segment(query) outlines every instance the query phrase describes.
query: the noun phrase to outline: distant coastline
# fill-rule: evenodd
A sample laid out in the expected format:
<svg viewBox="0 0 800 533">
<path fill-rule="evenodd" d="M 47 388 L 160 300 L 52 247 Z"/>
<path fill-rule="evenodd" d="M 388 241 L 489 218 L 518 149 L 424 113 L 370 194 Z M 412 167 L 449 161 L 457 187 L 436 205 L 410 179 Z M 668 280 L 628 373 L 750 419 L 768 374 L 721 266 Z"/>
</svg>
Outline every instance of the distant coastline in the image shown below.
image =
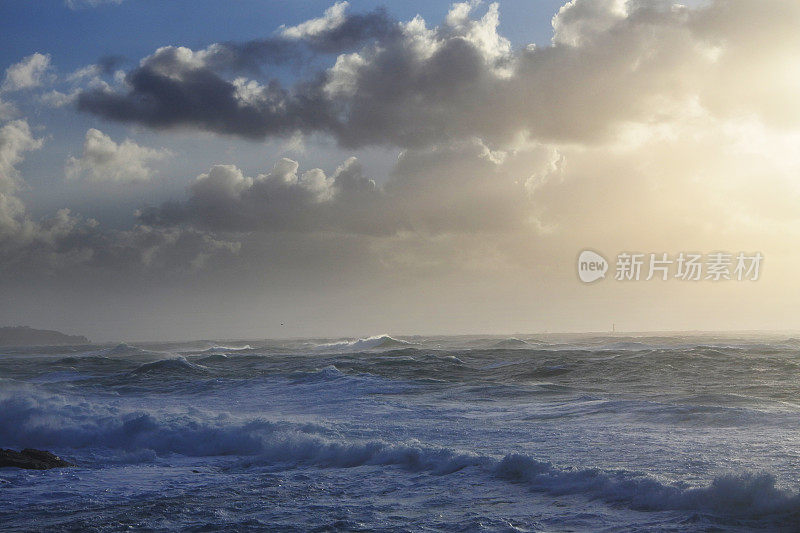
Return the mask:
<svg viewBox="0 0 800 533">
<path fill-rule="evenodd" d="M 85 336 L 77 335 L 69 335 L 53 330 L 48 330 L 36 329 L 26 326 L 15 326 L 13 327 L 0 327 L 0 346 L 35 346 L 58 345 L 75 345 L 88 344 L 91 342 Z"/>
</svg>

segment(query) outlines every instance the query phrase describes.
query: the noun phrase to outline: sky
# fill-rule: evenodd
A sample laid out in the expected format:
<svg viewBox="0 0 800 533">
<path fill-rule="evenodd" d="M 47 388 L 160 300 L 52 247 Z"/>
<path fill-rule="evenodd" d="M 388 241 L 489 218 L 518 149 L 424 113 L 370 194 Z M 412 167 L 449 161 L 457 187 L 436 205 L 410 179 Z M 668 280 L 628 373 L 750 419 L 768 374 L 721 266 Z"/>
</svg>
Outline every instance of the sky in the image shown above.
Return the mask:
<svg viewBox="0 0 800 533">
<path fill-rule="evenodd" d="M 611 0 L 456 2 L 129 0 L 6 0 L 0 4 L 0 235 L 0 324 L 58 329 L 100 341 L 364 336 L 378 334 L 504 334 L 570 331 L 798 330 L 800 200 L 800 4 L 791 0 L 714 0 L 677 3 L 663 0 Z M 606 275 L 589 281 L 580 274 L 579 256 L 586 250 L 598 253 Z M 701 271 L 687 277 L 685 261 L 693 256 Z"/>
</svg>

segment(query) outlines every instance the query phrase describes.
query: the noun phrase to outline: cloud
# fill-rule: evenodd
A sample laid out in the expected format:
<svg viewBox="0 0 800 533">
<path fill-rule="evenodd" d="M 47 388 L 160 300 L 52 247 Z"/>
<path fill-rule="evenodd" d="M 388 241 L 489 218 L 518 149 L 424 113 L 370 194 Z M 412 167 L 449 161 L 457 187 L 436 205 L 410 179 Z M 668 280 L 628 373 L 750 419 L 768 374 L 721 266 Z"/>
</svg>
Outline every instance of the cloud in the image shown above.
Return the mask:
<svg viewBox="0 0 800 533">
<path fill-rule="evenodd" d="M 330 129 L 333 125 L 332 114 L 321 95 L 318 84 L 301 84 L 288 91 L 277 80 L 265 85 L 240 79 L 227 81 L 205 66 L 206 56 L 184 48 L 166 47 L 142 61 L 142 65 L 127 74 L 126 82 L 130 89 L 127 95 L 101 88 L 78 95 L 78 108 L 123 122 L 138 122 L 155 128 L 190 127 L 253 138 L 262 138 L 267 135 L 290 135 L 297 131 L 313 131 Z"/>
<path fill-rule="evenodd" d="M 346 14 L 348 2 L 339 2 L 326 10 L 323 17 L 310 20 L 293 27 L 283 28 L 280 32 L 280 36 L 318 53 L 339 53 L 360 46 L 372 40 L 385 41 L 400 36 L 400 29 L 398 24 L 382 7 L 366 13 Z"/>
<path fill-rule="evenodd" d="M 723 120 L 706 111 L 696 108 L 658 128 L 632 127 L 612 145 L 590 148 L 560 147 L 553 165 L 529 177 L 526 183 L 532 198 L 532 215 L 539 226 L 549 228 L 553 238 L 579 246 L 581 241 L 609 247 L 625 242 L 628 247 L 672 248 L 749 246 L 753 248 L 773 248 L 790 235 L 800 235 L 800 217 L 795 207 L 800 199 L 800 187 L 794 178 L 800 170 L 800 158 L 789 149 L 791 143 L 800 141 L 800 134 L 767 128 L 754 118 Z"/>
<path fill-rule="evenodd" d="M 19 230 L 18 218 L 24 211 L 24 204 L 15 196 L 20 184 L 20 180 L 16 165 L 23 161 L 25 152 L 37 150 L 42 146 L 43 140 L 34 138 L 27 122 L 22 120 L 18 120 L 4 124 L 0 129 L 0 240 Z"/>
<path fill-rule="evenodd" d="M 283 158 L 276 162 L 271 170 L 253 177 L 246 177 L 235 165 L 216 165 L 196 178 L 189 188 L 189 199 L 184 202 L 170 201 L 159 207 L 144 209 L 138 217 L 145 224 L 164 227 L 186 225 L 219 232 L 286 231 L 304 232 L 319 231 L 366 233 L 379 233 L 391 231 L 388 220 L 391 214 L 381 210 L 385 201 L 373 181 L 364 176 L 361 166 L 355 158 L 348 159 L 329 177 L 319 168 L 298 172 L 299 164 L 292 160 Z"/>
<path fill-rule="evenodd" d="M 128 139 L 116 144 L 108 135 L 94 128 L 87 131 L 83 148 L 83 152 L 80 158 L 71 157 L 67 160 L 65 171 L 68 179 L 80 179 L 84 178 L 92 181 L 125 183 L 147 181 L 153 176 L 154 172 L 148 165 L 149 162 L 156 161 L 163 159 L 171 154 L 168 150 L 143 147 Z"/>
<path fill-rule="evenodd" d="M 288 88 L 274 79 L 225 78 L 225 72 L 243 60 L 269 62 L 255 52 L 259 43 L 216 45 L 197 52 L 180 48 L 161 48 L 128 73 L 126 91 L 93 89 L 79 94 L 78 108 L 110 119 L 161 128 L 186 127 L 255 139 L 315 132 L 331 135 L 343 146 L 389 145 L 406 148 L 477 137 L 496 146 L 506 145 L 524 133 L 546 142 L 603 143 L 629 123 L 651 123 L 694 100 L 722 118 L 752 113 L 784 127 L 800 128 L 800 107 L 793 102 L 800 80 L 785 62 L 797 62 L 798 38 L 792 30 L 800 23 L 800 6 L 776 0 L 756 4 L 739 0 L 718 0 L 695 9 L 659 2 L 621 2 L 609 0 L 575 0 L 565 5 L 553 19 L 554 35 L 552 45 L 514 50 L 498 32 L 499 7 L 492 3 L 479 18 L 472 18 L 475 3 L 455 3 L 442 25 L 430 29 L 420 17 L 399 24 L 380 12 L 363 15 L 347 15 L 344 3 L 334 5 L 320 18 L 287 29 L 265 44 L 286 46 L 286 39 L 317 50 L 337 50 L 338 56 L 328 69 L 306 76 Z M 343 53 L 345 42 L 358 50 Z M 757 27 L 746 21 L 759 20 Z"/>
<path fill-rule="evenodd" d="M 29 215 L 23 202 L 16 194 L 24 182 L 17 168 L 28 152 L 40 150 L 44 140 L 35 138 L 26 119 L 4 123 L 0 129 L 0 271 L 6 280 L 14 276 L 45 276 L 78 268 L 103 269 L 118 272 L 190 271 L 201 267 L 215 256 L 235 254 L 239 249 L 238 242 L 224 240 L 193 229 L 169 228 L 154 228 L 140 224 L 125 231 L 107 231 L 102 229 L 96 220 L 76 216 L 68 209 L 60 209 L 54 215 L 35 220 Z M 110 161 L 120 165 L 133 154 L 141 155 L 143 149 L 132 143 L 116 144 L 99 132 L 95 136 L 90 129 L 88 137 L 98 141 L 100 145 L 111 143 Z M 84 161 L 100 161 L 98 169 L 105 165 L 101 150 L 87 140 L 91 156 Z"/>
<path fill-rule="evenodd" d="M 422 234 L 465 233 L 517 230 L 525 226 L 529 200 L 513 155 L 491 151 L 477 139 L 457 144 L 405 151 L 399 158 L 387 183 L 380 187 L 365 175 L 362 166 L 355 157 L 348 158 L 329 175 L 319 168 L 299 172 L 299 162 L 284 158 L 275 163 L 271 170 L 248 178 L 235 165 L 216 165 L 191 183 L 186 201 L 172 201 L 140 211 L 139 220 L 145 224 L 158 227 L 175 227 L 188 226 L 215 232 L 262 232 L 335 233 L 382 237 L 405 232 L 417 232 Z M 533 147 L 524 163 L 526 170 L 549 164 L 550 152 L 540 147 Z"/>
<path fill-rule="evenodd" d="M 105 91 L 111 91 L 123 84 L 124 72 L 120 70 L 113 70 L 123 59 L 113 56 L 106 56 L 96 63 L 79 68 L 61 79 L 68 84 L 68 93 L 55 89 L 39 95 L 37 100 L 46 106 L 54 108 L 60 108 L 75 103 L 80 93 L 87 88 Z M 111 84 L 102 77 L 111 75 Z"/>
<path fill-rule="evenodd" d="M 127 94 L 107 86 L 90 88 L 77 95 L 77 104 L 79 109 L 124 122 L 139 122 L 155 128 L 191 127 L 259 139 L 269 135 L 290 136 L 298 132 L 328 131 L 335 128 L 337 109 L 323 96 L 321 81 L 316 79 L 302 80 L 289 89 L 274 78 L 266 83 L 238 76 L 228 80 L 220 74 L 234 72 L 259 72 L 262 66 L 302 60 L 305 55 L 337 53 L 373 40 L 379 40 L 398 34 L 398 25 L 381 9 L 340 19 L 346 3 L 328 11 L 327 22 L 304 27 L 284 28 L 278 36 L 241 43 L 217 43 L 197 52 L 184 47 L 161 47 L 126 75 Z"/>
<path fill-rule="evenodd" d="M 76 293 L 79 280 L 85 321 L 124 319 L 96 308 L 108 295 L 133 294 L 139 303 L 112 307 L 135 324 L 143 308 L 152 322 L 192 321 L 199 337 L 225 317 L 225 328 L 252 319 L 252 335 L 266 335 L 266 318 L 292 315 L 315 335 L 315 328 L 370 324 L 413 329 L 489 330 L 605 327 L 606 317 L 645 327 L 691 327 L 788 325 L 789 304 L 776 305 L 796 283 L 800 157 L 800 107 L 797 103 L 800 9 L 798 2 L 727 0 L 693 2 L 694 8 L 649 1 L 576 0 L 566 3 L 553 20 L 553 40 L 541 46 L 513 46 L 498 31 L 501 11 L 495 4 L 456 3 L 438 26 L 418 17 L 400 22 L 380 10 L 354 14 L 339 3 L 309 23 L 280 28 L 263 39 L 190 48 L 161 47 L 131 66 L 114 59 L 74 71 L 35 102 L 71 103 L 99 117 L 159 129 L 201 130 L 251 139 L 283 137 L 308 143 L 306 155 L 269 161 L 254 169 L 251 156 L 261 149 L 283 154 L 278 144 L 242 148 L 221 140 L 214 161 L 187 175 L 187 191 L 170 199 L 154 195 L 129 226 L 113 230 L 67 209 L 36 219 L 22 203 L 21 159 L 42 146 L 25 121 L 1 123 L 0 266 L 5 289 L 24 277 L 19 300 L 33 310 L 52 302 L 25 296 L 46 283 Z M 612 258 L 615 252 L 762 251 L 770 268 L 758 285 L 599 284 L 588 292 L 574 277 L 575 254 L 588 246 Z M 80 178 L 132 180 L 152 173 L 159 151 L 89 130 L 84 150 L 67 164 Z M 398 155 L 387 172 L 376 172 L 363 161 L 386 160 L 386 153 Z M 339 166 L 327 164 L 331 138 L 340 145 Z M 378 144 L 392 150 L 358 152 L 349 148 Z M 208 319 L 184 310 L 203 309 Z M 140 324 L 141 337 L 154 331 Z"/>
<path fill-rule="evenodd" d="M 0 121 L 8 120 L 14 116 L 17 112 L 16 107 L 12 103 L 4 101 L 0 97 Z"/>
<path fill-rule="evenodd" d="M 69 209 L 60 209 L 54 215 L 35 221 L 18 212 L 16 232 L 0 237 L 0 271 L 8 282 L 13 278 L 69 279 L 71 275 L 85 276 L 87 272 L 111 273 L 117 276 L 124 274 L 137 279 L 187 273 L 203 268 L 218 256 L 229 257 L 239 253 L 240 243 L 233 241 L 227 241 L 197 230 L 176 228 L 154 228 L 144 225 L 137 225 L 127 230 L 103 230 L 97 221 L 72 214 Z"/>
<path fill-rule="evenodd" d="M 12 65 L 6 69 L 6 75 L 0 90 L 8 92 L 39 87 L 53 80 L 53 77 L 49 73 L 51 66 L 50 62 L 52 57 L 48 54 L 42 54 L 37 52 Z"/>
<path fill-rule="evenodd" d="M 654 160 L 658 149 L 646 141 L 655 132 L 676 132 L 694 138 L 706 127 L 719 130 L 748 115 L 765 127 L 800 127 L 794 95 L 799 81 L 785 65 L 795 63 L 800 41 L 790 30 L 800 18 L 800 8 L 773 0 L 759 6 L 737 0 L 717 1 L 692 9 L 663 2 L 623 2 L 608 0 L 573 0 L 554 16 L 551 46 L 515 49 L 498 32 L 500 9 L 492 3 L 480 14 L 477 2 L 455 3 L 440 26 L 430 28 L 421 17 L 397 23 L 382 11 L 350 15 L 344 2 L 333 5 L 320 18 L 286 28 L 266 40 L 216 44 L 200 50 L 178 47 L 161 47 L 130 71 L 120 87 L 102 86 L 78 94 L 79 108 L 110 118 L 160 128 L 194 128 L 257 139 L 267 136 L 297 137 L 314 132 L 326 133 L 348 148 L 380 143 L 404 149 L 387 182 L 377 187 L 353 158 L 332 173 L 316 169 L 301 171 L 299 163 L 282 159 L 272 169 L 251 177 L 234 165 L 216 165 L 196 178 L 187 197 L 140 210 L 140 223 L 159 228 L 189 227 L 208 232 L 331 232 L 375 236 L 531 230 L 544 234 L 568 227 L 578 232 L 584 218 L 570 219 L 571 205 L 558 193 L 584 182 L 573 173 L 580 167 L 587 176 L 596 167 L 603 178 L 586 184 L 589 191 L 598 183 L 643 192 L 638 182 L 622 184 L 611 172 L 601 173 L 614 154 L 647 144 L 640 160 Z M 337 53 L 332 65 L 291 85 L 238 75 L 256 65 L 270 65 L 313 50 Z M 128 156 L 117 155 L 132 175 L 146 174 L 146 164 L 131 164 L 150 150 L 133 145 Z M 93 170 L 88 134 L 84 157 L 70 161 L 74 172 Z M 125 152 L 118 145 L 97 131 L 98 154 Z M 732 140 L 721 137 L 719 142 L 727 148 Z M 758 28 L 744 22 L 759 19 Z"/>
<path fill-rule="evenodd" d="M 160 48 L 127 73 L 123 90 L 96 83 L 75 95 L 78 108 L 117 121 L 139 123 L 155 128 L 194 128 L 256 139 L 272 136 L 289 137 L 298 133 L 333 132 L 338 126 L 338 106 L 323 94 L 323 80 L 317 75 L 287 87 L 275 78 L 265 81 L 243 77 L 241 73 L 259 74 L 265 66 L 302 63 L 307 56 L 339 53 L 372 41 L 379 42 L 399 35 L 399 25 L 381 9 L 361 14 L 345 15 L 346 3 L 340 3 L 328 10 L 325 17 L 290 28 L 283 28 L 277 35 L 243 43 L 217 43 L 201 50 L 170 46 Z M 64 98 L 54 95 L 54 102 L 63 103 Z"/>
<path fill-rule="evenodd" d="M 19 175 L 16 167 L 23 159 L 26 152 L 37 150 L 43 145 L 43 139 L 35 139 L 26 120 L 16 120 L 7 123 L 0 127 L 0 192 L 16 192 Z"/>
<path fill-rule="evenodd" d="M 301 39 L 316 36 L 327 33 L 342 26 L 346 21 L 345 11 L 350 3 L 346 2 L 338 2 L 326 10 L 323 17 L 306 21 L 296 26 L 285 28 L 280 32 L 284 36 L 293 39 Z"/>
</svg>

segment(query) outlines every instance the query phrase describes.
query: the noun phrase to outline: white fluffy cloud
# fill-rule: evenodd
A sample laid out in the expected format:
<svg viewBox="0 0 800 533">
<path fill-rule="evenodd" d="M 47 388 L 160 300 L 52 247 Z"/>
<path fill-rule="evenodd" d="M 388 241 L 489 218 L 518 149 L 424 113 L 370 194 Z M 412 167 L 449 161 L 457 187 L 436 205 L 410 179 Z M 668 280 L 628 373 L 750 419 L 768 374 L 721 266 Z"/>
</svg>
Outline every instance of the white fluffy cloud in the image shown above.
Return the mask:
<svg viewBox="0 0 800 533">
<path fill-rule="evenodd" d="M 26 57 L 21 61 L 7 68 L 4 81 L 0 89 L 8 92 L 39 87 L 51 81 L 53 77 L 49 72 L 51 69 L 51 56 L 48 54 L 42 54 L 38 52 Z"/>
<path fill-rule="evenodd" d="M 295 26 L 283 28 L 281 34 L 286 37 L 294 39 L 299 39 L 316 36 L 341 26 L 346 21 L 345 12 L 349 4 L 346 0 L 336 3 L 325 11 L 324 16 L 319 18 L 309 20 Z"/>
<path fill-rule="evenodd" d="M 115 182 L 119 183 L 148 181 L 153 176 L 154 172 L 147 163 L 163 159 L 171 154 L 167 149 L 155 149 L 141 146 L 129 139 L 116 143 L 107 135 L 97 129 L 91 128 L 86 133 L 82 156 L 78 158 L 70 157 L 66 164 L 66 176 L 70 179 L 79 179 L 83 178 L 100 182 Z"/>
<path fill-rule="evenodd" d="M 42 147 L 43 140 L 34 137 L 27 121 L 23 120 L 16 120 L 7 123 L 0 127 L 0 192 L 13 192 L 17 189 L 18 172 L 15 166 L 23 160 L 25 152 L 36 150 Z"/>
<path fill-rule="evenodd" d="M 19 174 L 16 167 L 23 159 L 26 152 L 40 149 L 43 141 L 34 137 L 27 122 L 22 119 L 4 124 L 0 129 L 0 239 L 20 229 L 18 218 L 25 211 L 24 206 L 15 194 L 19 187 Z"/>
<path fill-rule="evenodd" d="M 0 121 L 8 120 L 14 116 L 16 112 L 16 108 L 12 103 L 3 101 L 0 97 Z"/>
</svg>

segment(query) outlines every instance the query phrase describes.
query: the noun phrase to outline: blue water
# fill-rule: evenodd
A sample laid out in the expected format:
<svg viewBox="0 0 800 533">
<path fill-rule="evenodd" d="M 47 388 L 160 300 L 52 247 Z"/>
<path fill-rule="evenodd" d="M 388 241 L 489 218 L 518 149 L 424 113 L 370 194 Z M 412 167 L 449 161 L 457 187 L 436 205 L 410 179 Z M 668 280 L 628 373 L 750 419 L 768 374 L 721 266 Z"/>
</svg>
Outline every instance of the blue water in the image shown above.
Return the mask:
<svg viewBox="0 0 800 533">
<path fill-rule="evenodd" d="M 515 531 L 800 531 L 800 340 L 785 337 L 709 336 L 618 337 L 550 335 L 518 338 L 470 337 L 340 339 L 214 343 L 210 342 L 45 348 L 0 348 L 0 447 L 48 449 L 79 466 L 45 471 L 0 470 L 0 529 L 12 531 L 124 530 Z"/>
</svg>

